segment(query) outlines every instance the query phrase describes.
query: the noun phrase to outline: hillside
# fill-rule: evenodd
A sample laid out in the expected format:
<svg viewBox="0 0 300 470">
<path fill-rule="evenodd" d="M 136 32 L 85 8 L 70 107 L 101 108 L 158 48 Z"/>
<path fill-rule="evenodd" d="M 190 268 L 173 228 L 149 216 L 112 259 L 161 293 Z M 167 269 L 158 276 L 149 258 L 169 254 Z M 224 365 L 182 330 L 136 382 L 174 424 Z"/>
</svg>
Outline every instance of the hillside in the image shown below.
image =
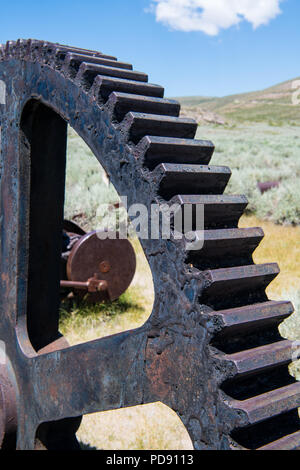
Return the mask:
<svg viewBox="0 0 300 470">
<path fill-rule="evenodd" d="M 181 97 L 177 98 L 182 105 L 182 115 L 192 117 L 199 122 L 203 121 L 221 124 L 236 122 L 262 122 L 276 125 L 289 124 L 293 124 L 300 125 L 300 105 L 293 105 L 292 96 L 295 91 L 292 87 L 294 81 L 300 78 L 296 78 L 271 87 L 261 91 L 233 95 L 222 97 Z"/>
</svg>

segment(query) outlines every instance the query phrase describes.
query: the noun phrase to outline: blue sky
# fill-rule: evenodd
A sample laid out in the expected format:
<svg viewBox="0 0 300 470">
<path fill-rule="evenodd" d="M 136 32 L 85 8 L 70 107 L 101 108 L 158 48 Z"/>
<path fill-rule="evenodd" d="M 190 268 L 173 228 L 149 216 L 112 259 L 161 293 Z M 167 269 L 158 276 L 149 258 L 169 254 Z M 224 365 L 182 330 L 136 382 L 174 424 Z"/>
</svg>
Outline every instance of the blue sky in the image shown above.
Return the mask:
<svg viewBox="0 0 300 470">
<path fill-rule="evenodd" d="M 9 39 L 25 38 L 29 37 L 99 50 L 105 53 L 116 55 L 120 60 L 131 62 L 137 70 L 149 73 L 149 81 L 163 85 L 166 90 L 166 96 L 190 96 L 195 95 L 218 96 L 261 89 L 285 80 L 300 76 L 300 0 L 283 0 L 280 4 L 281 14 L 276 15 L 267 23 L 255 28 L 255 20 L 248 21 L 244 20 L 230 27 L 224 26 L 224 16 L 222 12 L 214 12 L 219 22 L 220 29 L 212 30 L 203 25 L 202 10 L 198 10 L 198 25 L 188 26 L 186 32 L 180 22 L 183 17 L 180 12 L 176 21 L 160 20 L 158 8 L 160 4 L 173 4 L 181 0 L 51 0 L 51 2 L 15 0 L 10 2 L 0 0 L 0 44 Z M 182 0 L 188 3 L 206 4 L 207 0 Z M 213 0 L 217 2 L 233 4 L 234 0 Z M 272 3 L 278 3 L 280 0 L 266 0 Z M 147 11 L 153 2 L 152 12 Z M 263 0 L 250 0 L 258 3 Z M 191 14 L 188 20 L 196 17 Z M 170 13 L 165 9 L 166 17 Z M 243 0 L 248 5 L 249 0 Z"/>
</svg>

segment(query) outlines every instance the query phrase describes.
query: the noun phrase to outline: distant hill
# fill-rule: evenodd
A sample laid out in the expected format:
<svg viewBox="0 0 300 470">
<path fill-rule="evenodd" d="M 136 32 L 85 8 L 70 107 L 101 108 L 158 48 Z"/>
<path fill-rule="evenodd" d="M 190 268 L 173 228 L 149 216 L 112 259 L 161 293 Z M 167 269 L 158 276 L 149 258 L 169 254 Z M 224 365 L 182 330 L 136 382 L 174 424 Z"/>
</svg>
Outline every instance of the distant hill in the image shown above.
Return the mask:
<svg viewBox="0 0 300 470">
<path fill-rule="evenodd" d="M 204 97 L 200 96 L 192 97 L 181 97 L 177 98 L 180 102 L 182 106 L 182 115 L 194 117 L 198 121 L 214 122 L 220 124 L 228 122 L 268 122 L 272 124 L 279 125 L 287 123 L 300 125 L 300 105 L 293 105 L 292 100 L 292 96 L 295 91 L 292 87 L 293 82 L 300 79 L 300 77 L 292 80 L 289 80 L 261 91 L 233 95 L 222 97 Z"/>
</svg>

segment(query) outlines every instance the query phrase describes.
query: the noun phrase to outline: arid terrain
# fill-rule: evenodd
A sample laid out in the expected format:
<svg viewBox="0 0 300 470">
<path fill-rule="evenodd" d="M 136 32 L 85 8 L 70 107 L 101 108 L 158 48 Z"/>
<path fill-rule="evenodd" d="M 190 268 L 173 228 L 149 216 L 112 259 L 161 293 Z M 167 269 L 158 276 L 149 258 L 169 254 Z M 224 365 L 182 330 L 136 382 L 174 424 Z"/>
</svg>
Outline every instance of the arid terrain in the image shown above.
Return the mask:
<svg viewBox="0 0 300 470">
<path fill-rule="evenodd" d="M 205 122 L 219 124 L 227 124 L 247 122 L 255 122 L 273 125 L 298 124 L 300 123 L 299 105 L 292 104 L 297 98 L 296 90 L 300 88 L 299 78 L 295 78 L 260 91 L 253 92 L 222 97 L 187 97 L 177 98 L 180 102 L 182 106 L 182 115 L 192 117 L 199 122 Z"/>
</svg>

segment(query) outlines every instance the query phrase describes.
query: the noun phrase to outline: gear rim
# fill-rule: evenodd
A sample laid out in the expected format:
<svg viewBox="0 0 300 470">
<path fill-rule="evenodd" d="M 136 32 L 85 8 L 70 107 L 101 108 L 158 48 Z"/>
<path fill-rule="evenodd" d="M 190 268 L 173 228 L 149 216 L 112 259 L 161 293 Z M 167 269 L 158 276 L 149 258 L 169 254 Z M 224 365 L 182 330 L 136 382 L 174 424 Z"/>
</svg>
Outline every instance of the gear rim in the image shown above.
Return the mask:
<svg viewBox="0 0 300 470">
<path fill-rule="evenodd" d="M 24 302 L 24 290 L 26 286 L 22 254 L 16 252 L 16 238 L 9 215 L 20 226 L 24 214 L 20 213 L 16 194 L 20 189 L 19 175 L 12 177 L 7 168 L 10 162 L 17 172 L 18 165 L 10 150 L 8 161 L 4 161 L 1 181 L 2 201 L 7 197 L 8 203 L 1 211 L 4 215 L 4 225 L 11 237 L 4 237 L 4 245 L 14 261 L 18 259 L 18 269 L 3 261 L 1 270 L 6 285 L 1 296 L 12 315 L 4 314 L 0 330 L 9 345 L 19 382 L 25 385 L 23 395 L 33 397 L 34 410 L 20 398 L 19 410 L 18 448 L 34 448 L 35 429 L 42 423 L 72 417 L 76 420 L 80 410 L 91 412 L 119 407 L 156 401 L 161 401 L 175 410 L 187 428 L 196 449 L 227 449 L 240 447 L 231 438 L 232 430 L 247 427 L 299 407 L 299 385 L 291 385 L 288 396 L 276 396 L 271 407 L 265 406 L 261 416 L 255 402 L 245 404 L 225 397 L 219 385 L 234 376 L 251 373 L 289 362 L 289 344 L 283 344 L 277 355 L 268 350 L 268 361 L 262 361 L 257 369 L 246 365 L 240 357 L 211 351 L 210 343 L 222 328 L 241 328 L 242 305 L 223 305 L 219 298 L 224 287 L 230 285 L 232 293 L 245 296 L 244 277 L 257 294 L 247 306 L 254 324 L 259 302 L 264 310 L 264 321 L 283 319 L 293 311 L 289 303 L 269 304 L 263 290 L 278 273 L 277 265 L 265 265 L 256 268 L 250 261 L 253 250 L 262 237 L 258 229 L 248 233 L 248 244 L 243 240 L 245 232 L 235 232 L 238 220 L 246 204 L 244 198 L 212 198 L 212 187 L 216 188 L 217 195 L 222 194 L 223 184 L 211 182 L 206 168 L 193 168 L 196 174 L 201 174 L 206 196 L 201 199 L 208 206 L 215 205 L 208 217 L 206 252 L 200 262 L 202 270 L 196 269 L 186 262 L 188 257 L 183 244 L 174 241 L 142 242 L 153 274 L 156 297 L 153 313 L 143 327 L 120 335 L 116 338 L 96 341 L 100 351 L 108 358 L 110 349 L 116 350 L 118 358 L 126 348 L 127 360 L 136 373 L 127 375 L 133 381 L 122 389 L 112 379 L 125 380 L 116 364 L 109 372 L 116 389 L 114 398 L 105 397 L 103 404 L 98 396 L 83 405 L 75 388 L 72 408 L 66 403 L 57 403 L 53 397 L 61 397 L 68 389 L 67 384 L 56 384 L 53 377 L 67 371 L 67 363 L 76 353 L 86 355 L 91 363 L 96 360 L 95 347 L 81 346 L 38 355 L 28 340 Z M 178 105 L 168 102 L 154 103 L 149 94 L 162 97 L 162 89 L 156 86 L 145 86 L 147 76 L 130 71 L 127 64 L 120 63 L 111 71 L 87 61 L 89 57 L 99 61 L 116 59 L 91 51 L 78 50 L 44 42 L 20 40 L 16 43 L 9 42 L 0 57 L 1 76 L 6 80 L 8 94 L 15 90 L 10 81 L 15 73 L 18 92 L 23 97 L 18 103 L 19 117 L 27 99 L 44 103 L 57 114 L 63 116 L 99 157 L 99 145 L 104 149 L 101 162 L 119 193 L 127 194 L 129 202 L 143 201 L 148 205 L 160 196 L 159 191 L 174 197 L 174 175 L 188 185 L 180 175 L 187 170 L 182 163 L 180 168 L 166 166 L 172 157 L 167 151 L 157 166 L 158 156 L 149 149 L 166 147 L 171 139 L 182 139 L 178 146 L 190 146 L 190 156 L 195 153 L 194 133 L 196 126 L 189 120 L 174 121 L 165 116 L 178 114 Z M 238 248 L 240 265 L 232 254 L 232 266 L 219 268 L 214 258 L 209 270 L 203 268 L 212 255 L 211 246 L 228 255 L 232 241 Z M 138 102 L 136 97 L 121 96 L 123 92 L 107 92 L 108 82 L 122 87 L 129 76 L 134 83 L 126 83 L 127 88 L 136 87 L 135 92 L 142 90 L 149 95 Z M 3 132 L 5 146 L 8 139 L 13 149 L 12 131 L 18 136 L 15 107 L 13 112 L 6 114 Z M 299 446 L 299 433 L 295 432 L 267 444 L 273 446 Z M 84 384 L 92 396 L 103 385 L 104 371 L 99 369 L 99 379 L 94 379 L 91 387 L 85 379 Z M 213 149 L 210 143 L 202 143 L 201 166 L 207 164 Z M 51 392 L 51 403 L 44 407 L 41 399 L 41 385 Z M 158 134 L 158 125 L 170 136 L 164 141 L 160 133 L 155 138 L 148 132 L 149 128 Z M 135 183 L 133 194 L 126 191 L 129 173 Z M 48 371 L 52 379 L 41 383 L 41 371 Z M 84 54 L 86 62 L 77 67 L 75 57 Z M 196 202 L 194 197 L 183 196 L 180 201 Z M 174 370 L 174 359 L 181 361 L 179 372 Z M 74 387 L 76 383 L 74 375 L 67 374 L 69 381 Z M 234 324 L 233 311 L 240 316 L 238 325 Z M 128 108 L 128 100 L 136 111 L 124 113 Z M 134 375 L 141 377 L 142 386 L 137 386 Z M 171 315 L 166 307 L 175 306 L 177 311 Z M 137 117 L 144 105 L 147 113 Z M 229 215 L 219 221 L 222 210 Z M 16 326 L 13 310 L 19 313 Z M 21 240 L 24 252 L 27 240 Z M 17 294 L 12 293 L 11 285 L 17 289 Z M 24 415 L 31 416 L 25 424 Z M 53 341 L 57 341 L 55 327 Z M 10 324 L 10 333 L 4 333 Z M 7 120 L 12 128 L 8 132 Z M 16 208 L 17 219 L 12 216 Z M 61 362 L 55 367 L 58 356 Z M 188 145 L 183 139 L 191 139 Z M 217 309 L 213 304 L 217 297 Z M 174 153 L 181 153 L 176 147 Z M 202 304 L 197 300 L 202 296 Z"/>
</svg>

